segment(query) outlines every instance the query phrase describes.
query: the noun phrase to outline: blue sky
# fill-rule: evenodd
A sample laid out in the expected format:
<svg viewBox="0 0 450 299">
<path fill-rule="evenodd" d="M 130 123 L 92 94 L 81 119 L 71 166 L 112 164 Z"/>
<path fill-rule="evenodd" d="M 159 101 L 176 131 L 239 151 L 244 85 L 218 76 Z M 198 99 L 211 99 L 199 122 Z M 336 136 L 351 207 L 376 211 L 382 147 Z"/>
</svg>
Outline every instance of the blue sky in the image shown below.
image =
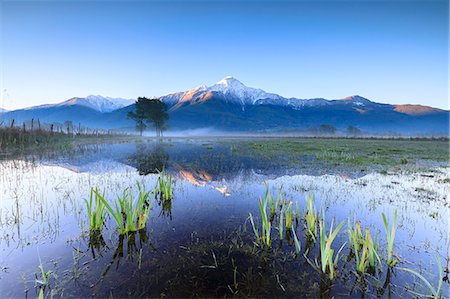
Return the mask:
<svg viewBox="0 0 450 299">
<path fill-rule="evenodd" d="M 1 75 L 2 95 L 0 105 L 10 109 L 65 100 L 71 97 L 95 94 L 116 97 L 135 98 L 139 96 L 156 96 L 214 83 L 230 74 L 249 86 L 256 87 L 288 97 L 308 98 L 321 97 L 334 99 L 357 94 L 379 102 L 424 104 L 448 109 L 448 1 L 331 1 L 224 2 L 214 1 L 180 2 L 61 1 L 1 1 Z"/>
</svg>

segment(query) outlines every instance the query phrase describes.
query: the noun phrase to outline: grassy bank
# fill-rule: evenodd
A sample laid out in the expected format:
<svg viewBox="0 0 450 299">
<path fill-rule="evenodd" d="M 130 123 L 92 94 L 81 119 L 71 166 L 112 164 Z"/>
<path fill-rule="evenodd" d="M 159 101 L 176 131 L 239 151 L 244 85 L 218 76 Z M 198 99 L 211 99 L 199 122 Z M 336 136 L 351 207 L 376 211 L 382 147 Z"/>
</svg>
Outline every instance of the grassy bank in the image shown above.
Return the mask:
<svg viewBox="0 0 450 299">
<path fill-rule="evenodd" d="M 240 150 L 253 153 L 258 155 L 262 158 L 270 158 L 279 154 L 294 155 L 312 155 L 318 160 L 331 163 L 336 163 L 360 165 L 368 165 L 372 164 L 391 165 L 407 164 L 419 160 L 427 160 L 439 162 L 444 162 L 449 161 L 449 144 L 448 140 L 428 140 L 420 139 L 416 140 L 400 139 L 350 139 L 344 138 L 340 139 L 334 138 L 276 138 L 268 139 L 250 140 L 242 144 Z"/>
</svg>

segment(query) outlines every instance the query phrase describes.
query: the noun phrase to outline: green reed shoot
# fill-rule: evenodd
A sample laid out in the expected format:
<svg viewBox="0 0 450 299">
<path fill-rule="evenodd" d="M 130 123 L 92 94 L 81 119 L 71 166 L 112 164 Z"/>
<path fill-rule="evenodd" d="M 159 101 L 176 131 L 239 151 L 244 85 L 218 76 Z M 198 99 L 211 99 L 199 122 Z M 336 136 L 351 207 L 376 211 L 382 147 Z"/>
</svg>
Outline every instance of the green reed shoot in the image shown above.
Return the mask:
<svg viewBox="0 0 450 299">
<path fill-rule="evenodd" d="M 306 225 L 307 231 L 308 236 L 314 240 L 316 239 L 317 233 L 318 216 L 314 201 L 312 195 L 308 195 L 306 199 L 306 203 L 307 211 L 304 218 L 305 218 Z"/>
<path fill-rule="evenodd" d="M 355 228 L 352 227 L 349 220 L 348 224 L 348 228 L 349 240 L 351 248 L 355 255 L 357 273 L 364 274 L 368 266 L 374 270 L 378 262 L 381 268 L 381 262 L 379 256 L 377 252 L 378 248 L 377 239 L 377 235 L 374 242 L 372 238 L 369 229 L 365 229 L 365 237 L 361 232 L 361 227 L 358 221 L 355 222 Z"/>
<path fill-rule="evenodd" d="M 266 246 L 270 246 L 271 244 L 271 234 L 270 236 L 271 228 L 271 224 L 269 220 L 269 218 L 267 214 L 267 201 L 265 198 L 264 203 L 260 198 L 260 209 L 262 220 L 262 238 L 263 242 Z"/>
<path fill-rule="evenodd" d="M 296 254 L 299 254 L 301 250 L 301 245 L 297 237 L 296 233 L 294 229 L 294 227 L 291 227 L 294 241 L 295 248 L 296 250 Z"/>
<path fill-rule="evenodd" d="M 282 194 L 282 187 L 280 187 L 280 189 L 276 199 L 274 201 L 274 199 L 271 194 L 270 194 L 268 185 L 266 183 L 266 190 L 264 198 L 268 201 L 270 210 L 270 221 L 274 221 L 273 220 L 276 214 L 276 212 L 279 206 L 280 206 Z"/>
<path fill-rule="evenodd" d="M 114 210 L 111 206 L 105 199 L 104 196 L 97 193 L 101 200 L 116 222 L 120 234 L 125 234 L 129 232 L 133 232 L 145 228 L 152 202 L 148 201 L 149 196 L 149 192 L 147 192 L 137 183 L 138 191 L 138 198 L 134 204 L 132 192 L 129 188 L 124 190 L 122 196 L 118 196 L 117 200 L 114 205 Z"/>
<path fill-rule="evenodd" d="M 105 195 L 105 191 L 100 195 L 97 188 L 91 188 L 90 193 L 90 197 L 89 201 L 85 200 L 87 208 L 88 216 L 90 224 L 90 230 L 98 231 L 101 232 L 103 227 L 106 214 L 105 206 L 101 199 Z M 94 204 L 95 201 L 95 206 Z"/>
<path fill-rule="evenodd" d="M 341 222 L 333 231 L 333 221 L 331 224 L 330 231 L 328 235 L 327 234 L 325 226 L 325 213 L 322 211 L 323 219 L 319 221 L 319 226 L 320 248 L 320 268 L 323 274 L 328 272 L 330 280 L 334 279 L 335 275 L 335 269 L 337 265 L 339 259 L 339 255 L 345 245 L 345 242 L 340 248 L 335 257 L 334 256 L 334 251 L 331 247 L 334 240 L 344 223 L 345 222 Z M 319 269 L 318 263 L 316 259 L 316 265 Z"/>
<path fill-rule="evenodd" d="M 286 230 L 290 230 L 292 228 L 293 224 L 294 215 L 292 211 L 292 202 L 289 202 L 286 209 L 285 210 L 285 217 L 286 221 L 285 226 L 286 224 Z"/>
<path fill-rule="evenodd" d="M 442 294 L 441 289 L 444 276 L 443 273 L 443 268 L 440 260 L 437 255 L 435 258 L 436 258 L 439 270 L 439 277 L 438 281 L 439 281 L 437 289 L 435 289 L 429 281 L 423 276 L 419 273 L 411 269 L 398 267 L 398 269 L 408 272 L 414 275 L 424 282 L 429 291 L 430 291 L 431 295 L 427 295 L 421 294 L 415 292 L 411 292 L 414 294 L 421 297 L 438 298 L 443 298 Z"/>
<path fill-rule="evenodd" d="M 349 241 L 352 249 L 356 248 L 355 247 L 359 249 L 363 244 L 364 243 L 364 239 L 361 230 L 360 222 L 356 221 L 355 222 L 354 228 L 350 223 L 350 219 L 348 219 L 348 229 Z"/>
<path fill-rule="evenodd" d="M 260 242 L 265 245 L 269 247 L 270 247 L 271 243 L 271 234 L 270 236 L 271 228 L 271 224 L 268 217 L 267 210 L 268 198 L 266 197 L 265 196 L 264 201 L 261 199 L 259 200 L 261 217 L 262 219 L 262 224 L 261 235 L 255 225 L 253 217 L 251 213 L 249 214 L 249 218 L 251 222 L 253 230 L 258 242 Z"/>
<path fill-rule="evenodd" d="M 388 252 L 387 263 L 389 267 L 391 267 L 395 265 L 398 261 L 395 259 L 393 259 L 393 248 L 397 225 L 397 209 L 395 209 L 394 216 L 393 224 L 391 230 L 389 230 L 389 225 L 386 218 L 385 214 L 383 212 L 382 215 L 383 221 L 386 233 L 387 239 L 387 254 Z"/>
<path fill-rule="evenodd" d="M 369 230 L 366 230 L 366 238 L 368 237 L 365 242 L 368 251 L 367 252 L 367 256 L 370 268 L 375 269 L 378 262 L 378 264 L 381 271 L 381 261 L 378 252 L 378 234 L 375 235 L 375 239 L 373 241 Z"/>
<path fill-rule="evenodd" d="M 170 200 L 173 198 L 173 183 L 172 176 L 171 174 L 167 175 L 165 174 L 165 170 L 163 169 L 159 174 L 159 176 L 157 180 L 156 193 L 160 195 L 161 200 L 165 201 Z"/>
<path fill-rule="evenodd" d="M 282 241 L 284 237 L 284 224 L 285 226 L 284 219 L 284 208 L 282 208 L 280 214 L 278 223 L 278 227 L 279 237 L 280 241 Z"/>
</svg>

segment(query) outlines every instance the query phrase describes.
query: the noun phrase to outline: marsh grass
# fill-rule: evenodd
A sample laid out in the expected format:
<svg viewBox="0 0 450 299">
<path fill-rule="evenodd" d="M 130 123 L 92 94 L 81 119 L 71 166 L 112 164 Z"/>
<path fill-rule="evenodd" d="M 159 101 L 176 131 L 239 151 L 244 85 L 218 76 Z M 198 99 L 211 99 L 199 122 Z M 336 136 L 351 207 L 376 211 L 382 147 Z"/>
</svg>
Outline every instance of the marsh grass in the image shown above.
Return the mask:
<svg viewBox="0 0 450 299">
<path fill-rule="evenodd" d="M 394 242 L 397 226 L 397 209 L 395 209 L 393 223 L 393 224 L 390 231 L 389 228 L 389 224 L 386 217 L 384 213 L 382 213 L 383 224 L 384 224 L 387 240 L 387 263 L 389 267 L 393 267 L 398 262 L 397 260 L 393 258 L 393 252 Z"/>
<path fill-rule="evenodd" d="M 124 234 L 137 231 L 145 228 L 151 206 L 151 202 L 149 199 L 149 192 L 146 192 L 144 188 L 138 183 L 137 185 L 138 191 L 138 197 L 134 204 L 132 192 L 130 188 L 125 189 L 122 194 L 122 196 L 118 196 L 113 209 L 111 205 L 108 203 L 103 195 L 98 194 L 97 190 L 93 190 L 101 200 L 115 221 L 120 234 Z"/>
<path fill-rule="evenodd" d="M 401 270 L 408 272 L 412 274 L 418 278 L 424 283 L 431 295 L 427 295 L 418 293 L 413 291 L 409 291 L 414 295 L 426 298 L 443 298 L 442 294 L 441 289 L 444 276 L 443 273 L 443 268 L 440 259 L 436 255 L 436 259 L 439 271 L 439 277 L 438 281 L 439 281 L 437 288 L 434 288 L 432 284 L 423 276 L 418 272 L 411 269 L 399 267 L 397 268 Z"/>
<path fill-rule="evenodd" d="M 307 236 L 312 240 L 315 242 L 317 235 L 318 214 L 316 209 L 314 200 L 312 195 L 308 195 L 306 198 L 306 205 L 307 211 L 304 217 L 306 225 L 307 232 Z"/>
<path fill-rule="evenodd" d="M 267 209 L 268 199 L 266 196 L 263 201 L 261 198 L 259 201 L 260 212 L 261 214 L 261 221 L 262 225 L 261 229 L 261 233 L 259 233 L 259 232 L 255 225 L 253 217 L 251 213 L 250 212 L 249 217 L 253 230 L 258 242 L 268 247 L 272 246 L 271 245 L 271 225 L 269 217 L 267 213 Z"/>
<path fill-rule="evenodd" d="M 163 169 L 159 174 L 157 181 L 157 183 L 155 189 L 155 194 L 159 195 L 161 201 L 167 201 L 172 199 L 173 197 L 173 183 L 172 176 L 171 174 L 167 175 L 165 174 L 165 170 Z"/>
<path fill-rule="evenodd" d="M 287 231 L 292 229 L 293 226 L 294 216 L 292 209 L 292 202 L 289 202 L 286 207 L 285 212 L 285 226 Z"/>
<path fill-rule="evenodd" d="M 277 210 L 282 208 L 282 189 L 283 187 L 281 186 L 277 195 L 276 199 L 275 200 L 271 194 L 270 195 L 269 187 L 266 183 L 265 185 L 266 189 L 264 197 L 264 199 L 268 201 L 270 210 L 270 222 L 272 222 L 277 214 Z"/>
<path fill-rule="evenodd" d="M 335 269 L 336 269 L 340 254 L 346 244 L 346 243 L 343 244 L 335 255 L 335 251 L 332 248 L 332 244 L 337 235 L 345 222 L 341 222 L 334 230 L 333 227 L 333 221 L 332 221 L 329 234 L 328 235 L 325 226 L 325 214 L 326 213 L 322 212 L 322 218 L 319 222 L 320 263 L 316 258 L 313 264 L 310 259 L 305 255 L 305 257 L 310 264 L 317 269 L 319 269 L 324 275 L 328 273 L 328 276 L 330 280 L 334 279 L 336 275 Z"/>
<path fill-rule="evenodd" d="M 104 198 L 105 194 L 104 190 L 102 194 L 99 193 L 98 188 L 91 188 L 89 201 L 85 200 L 87 208 L 87 210 L 90 226 L 91 231 L 101 232 L 103 227 L 106 214 L 106 207 L 101 198 Z"/>
<path fill-rule="evenodd" d="M 299 254 L 301 251 L 301 244 L 298 239 L 295 231 L 294 227 L 290 228 L 292 229 L 292 233 L 295 247 L 296 253 L 297 254 Z"/>
</svg>

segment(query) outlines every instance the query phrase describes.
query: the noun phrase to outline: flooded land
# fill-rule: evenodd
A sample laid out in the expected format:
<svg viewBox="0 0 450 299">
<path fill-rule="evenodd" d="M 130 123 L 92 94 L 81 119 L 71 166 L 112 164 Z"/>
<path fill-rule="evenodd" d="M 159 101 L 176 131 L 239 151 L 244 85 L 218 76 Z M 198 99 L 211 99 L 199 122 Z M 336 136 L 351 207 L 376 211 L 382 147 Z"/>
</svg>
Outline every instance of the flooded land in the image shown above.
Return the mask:
<svg viewBox="0 0 450 299">
<path fill-rule="evenodd" d="M 174 297 L 379 297 L 383 298 L 439 296 L 448 297 L 450 289 L 448 275 L 450 253 L 449 228 L 449 212 L 450 176 L 448 140 L 321 139 L 316 138 L 203 138 L 132 139 L 106 143 L 74 145 L 64 150 L 3 153 L 0 158 L 0 291 L 2 298 L 71 297 L 75 298 Z"/>
</svg>

